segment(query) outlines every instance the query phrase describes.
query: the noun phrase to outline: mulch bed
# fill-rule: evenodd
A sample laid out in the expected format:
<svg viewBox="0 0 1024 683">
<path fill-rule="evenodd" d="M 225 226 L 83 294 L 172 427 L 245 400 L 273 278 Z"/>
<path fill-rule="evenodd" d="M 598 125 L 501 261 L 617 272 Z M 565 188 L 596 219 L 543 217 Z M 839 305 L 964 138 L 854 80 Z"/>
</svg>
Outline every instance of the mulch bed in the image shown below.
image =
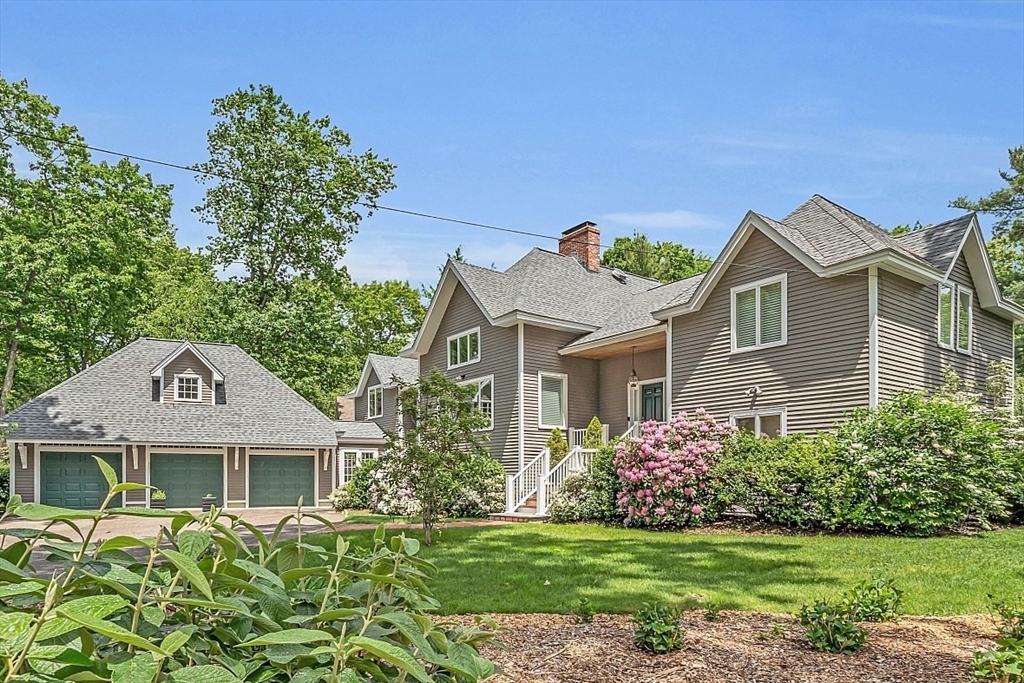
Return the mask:
<svg viewBox="0 0 1024 683">
<path fill-rule="evenodd" d="M 486 646 L 483 653 L 505 672 L 494 679 L 495 683 L 700 683 L 721 682 L 768 683 L 886 683 L 893 682 L 962 683 L 969 680 L 968 665 L 975 651 L 995 647 L 993 623 L 988 617 L 905 617 L 898 623 L 864 624 L 871 631 L 862 651 L 846 656 L 815 652 L 801 640 L 802 631 L 791 615 L 723 611 L 716 622 L 706 622 L 700 612 L 685 613 L 686 644 L 683 650 L 662 656 L 648 655 L 632 645 L 633 629 L 629 615 L 597 615 L 591 624 L 578 624 L 572 616 L 544 614 L 492 615 L 506 629 L 497 639 L 508 649 Z M 767 637 L 778 622 L 786 635 L 760 639 L 759 633 Z M 472 617 L 456 617 L 460 623 L 472 623 Z"/>
</svg>

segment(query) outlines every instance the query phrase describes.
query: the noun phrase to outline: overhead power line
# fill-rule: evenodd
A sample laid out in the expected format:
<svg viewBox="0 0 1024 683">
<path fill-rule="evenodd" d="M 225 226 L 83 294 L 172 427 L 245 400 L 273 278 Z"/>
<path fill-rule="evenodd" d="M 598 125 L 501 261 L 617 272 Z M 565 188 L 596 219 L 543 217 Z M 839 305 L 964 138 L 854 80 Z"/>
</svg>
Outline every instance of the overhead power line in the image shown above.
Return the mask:
<svg viewBox="0 0 1024 683">
<path fill-rule="evenodd" d="M 300 188 L 291 187 L 287 188 L 272 183 L 242 178 L 228 174 L 205 171 L 196 167 L 103 148 L 72 140 L 63 140 L 35 133 L 0 126 L 0 130 L 13 135 L 21 135 L 65 146 L 70 146 L 135 161 L 183 171 L 194 174 L 242 183 L 278 192 L 299 192 L 317 199 L 326 199 L 327 195 Z M 505 233 L 556 241 L 560 241 L 561 237 L 523 230 L 395 207 L 355 199 L 356 204 L 372 211 L 377 210 Z M 757 264 L 747 264 L 734 261 L 729 265 L 779 272 L 797 272 L 791 269 Z M 634 248 L 603 244 L 598 244 L 599 248 L 607 249 L 614 248 L 623 251 L 640 251 Z M 849 276 L 868 277 L 858 273 L 848 273 L 843 275 Z M 716 259 L 711 262 L 711 266 L 716 265 L 721 259 Z"/>
</svg>

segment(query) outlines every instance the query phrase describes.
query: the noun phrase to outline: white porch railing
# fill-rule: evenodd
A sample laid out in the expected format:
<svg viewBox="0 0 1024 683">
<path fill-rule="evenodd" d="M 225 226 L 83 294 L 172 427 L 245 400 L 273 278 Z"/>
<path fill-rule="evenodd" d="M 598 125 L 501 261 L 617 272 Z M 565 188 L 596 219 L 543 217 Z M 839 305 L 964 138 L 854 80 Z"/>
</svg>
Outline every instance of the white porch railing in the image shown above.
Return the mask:
<svg viewBox="0 0 1024 683">
<path fill-rule="evenodd" d="M 597 449 L 587 449 L 577 446 L 571 450 L 569 454 L 553 467 L 549 471 L 543 479 L 540 489 L 543 493 L 543 505 L 541 505 L 541 496 L 538 496 L 538 505 L 537 510 L 538 514 L 545 514 L 549 511 L 554 493 L 558 490 L 569 475 L 589 468 Z"/>
<path fill-rule="evenodd" d="M 574 449 L 578 447 L 583 447 L 585 438 L 588 430 L 586 428 L 582 429 L 570 428 L 568 431 L 568 442 L 570 450 Z M 608 443 L 610 439 L 610 425 L 606 424 L 602 424 L 602 445 Z"/>
<path fill-rule="evenodd" d="M 620 438 L 625 440 L 634 437 L 639 436 L 642 423 L 640 422 L 634 422 L 627 431 L 622 434 Z"/>
<path fill-rule="evenodd" d="M 510 513 L 514 512 L 535 494 L 537 495 L 537 509 L 541 510 L 542 498 L 545 492 L 540 485 L 544 477 L 549 470 L 550 460 L 550 449 L 545 448 L 519 471 L 513 475 L 507 475 L 506 484 L 506 511 Z"/>
</svg>

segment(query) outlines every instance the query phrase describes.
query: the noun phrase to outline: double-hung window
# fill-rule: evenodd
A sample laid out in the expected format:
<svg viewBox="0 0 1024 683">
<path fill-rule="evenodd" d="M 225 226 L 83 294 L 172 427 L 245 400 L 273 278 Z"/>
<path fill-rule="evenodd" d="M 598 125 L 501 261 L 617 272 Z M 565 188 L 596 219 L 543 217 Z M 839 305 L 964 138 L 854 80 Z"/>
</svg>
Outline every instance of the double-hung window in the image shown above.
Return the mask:
<svg viewBox="0 0 1024 683">
<path fill-rule="evenodd" d="M 540 372 L 538 376 L 539 402 L 539 429 L 551 429 L 558 428 L 563 430 L 567 429 L 567 376 L 562 374 Z"/>
<path fill-rule="evenodd" d="M 939 313 L 938 336 L 938 344 L 945 348 L 954 349 L 963 353 L 971 353 L 973 328 L 973 291 L 965 286 L 944 283 L 939 285 L 938 308 Z"/>
<path fill-rule="evenodd" d="M 479 327 L 459 334 L 448 337 L 448 368 L 451 369 L 480 361 L 480 332 Z"/>
<path fill-rule="evenodd" d="M 493 429 L 493 376 L 466 381 L 465 384 L 475 386 L 475 393 L 472 399 L 473 406 L 479 411 L 488 417 L 489 423 L 480 430 L 483 431 Z"/>
<path fill-rule="evenodd" d="M 787 340 L 787 276 L 784 274 L 746 285 L 731 288 L 732 330 L 732 351 L 738 351 L 768 347 L 785 344 Z"/>
<path fill-rule="evenodd" d="M 174 376 L 175 386 L 175 401 L 190 402 L 201 402 L 201 380 L 198 375 L 188 374 L 183 374 Z"/>
<path fill-rule="evenodd" d="M 761 410 L 738 412 L 730 415 L 730 420 L 738 429 L 771 438 L 784 435 L 786 431 L 785 420 L 785 410 L 781 408 L 771 408 Z"/>
<path fill-rule="evenodd" d="M 367 415 L 368 419 L 373 419 L 383 417 L 383 387 L 379 385 L 378 386 L 370 387 L 367 391 L 368 412 Z"/>
</svg>

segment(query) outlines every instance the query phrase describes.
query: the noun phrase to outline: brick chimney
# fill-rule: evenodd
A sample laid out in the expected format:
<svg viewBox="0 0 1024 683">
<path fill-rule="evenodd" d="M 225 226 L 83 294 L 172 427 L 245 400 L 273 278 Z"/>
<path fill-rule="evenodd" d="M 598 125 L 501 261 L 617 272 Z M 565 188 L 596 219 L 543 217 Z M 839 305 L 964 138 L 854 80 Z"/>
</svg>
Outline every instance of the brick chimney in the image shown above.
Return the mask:
<svg viewBox="0 0 1024 683">
<path fill-rule="evenodd" d="M 355 421 L 355 399 L 351 397 L 340 396 L 336 398 L 336 419 L 340 421 Z"/>
<path fill-rule="evenodd" d="M 577 259 L 588 271 L 595 272 L 600 268 L 600 231 L 596 224 L 586 221 L 574 227 L 564 231 L 559 241 L 559 254 L 566 256 L 571 256 Z"/>
</svg>

